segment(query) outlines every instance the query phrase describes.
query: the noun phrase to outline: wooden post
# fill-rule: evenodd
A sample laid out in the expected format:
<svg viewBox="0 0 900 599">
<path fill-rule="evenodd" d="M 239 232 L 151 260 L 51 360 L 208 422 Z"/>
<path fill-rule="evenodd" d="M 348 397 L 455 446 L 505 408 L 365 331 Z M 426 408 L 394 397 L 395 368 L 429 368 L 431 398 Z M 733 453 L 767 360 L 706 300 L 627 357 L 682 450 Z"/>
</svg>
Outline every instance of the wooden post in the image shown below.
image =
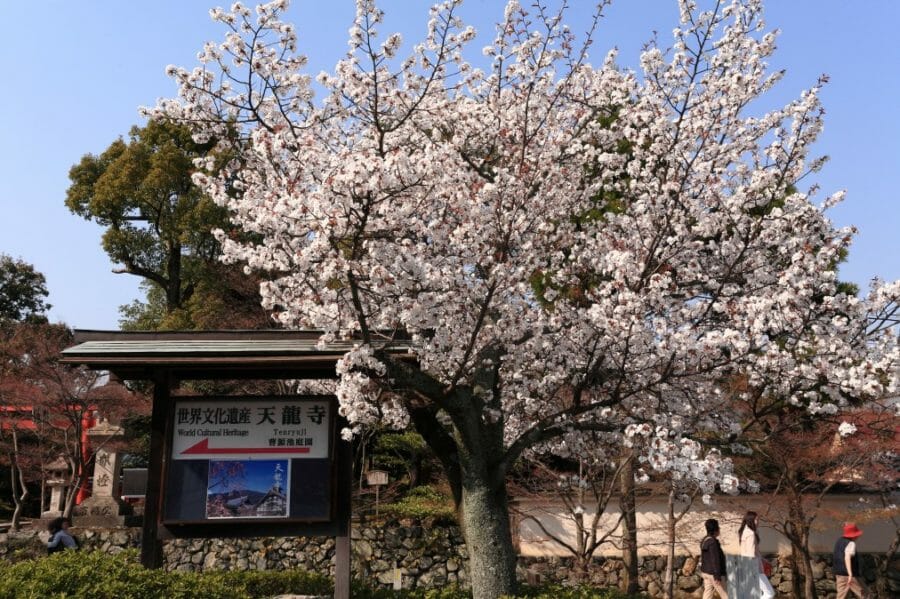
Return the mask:
<svg viewBox="0 0 900 599">
<path fill-rule="evenodd" d="M 336 508 L 337 532 L 335 540 L 335 572 L 334 599 L 350 599 L 351 561 L 350 535 L 352 502 L 353 452 L 349 441 L 338 439 L 336 446 L 337 472 L 337 497 Z M 347 425 L 343 419 L 338 419 L 338 430 Z"/>
<path fill-rule="evenodd" d="M 165 458 L 164 453 L 168 444 L 166 437 L 167 431 L 167 423 L 170 407 L 170 382 L 168 372 L 159 372 L 154 374 L 151 425 L 150 456 L 147 479 L 141 545 L 141 562 L 145 568 L 158 569 L 163 566 L 162 545 L 159 539 L 158 529 L 162 502 L 161 490 Z"/>
</svg>

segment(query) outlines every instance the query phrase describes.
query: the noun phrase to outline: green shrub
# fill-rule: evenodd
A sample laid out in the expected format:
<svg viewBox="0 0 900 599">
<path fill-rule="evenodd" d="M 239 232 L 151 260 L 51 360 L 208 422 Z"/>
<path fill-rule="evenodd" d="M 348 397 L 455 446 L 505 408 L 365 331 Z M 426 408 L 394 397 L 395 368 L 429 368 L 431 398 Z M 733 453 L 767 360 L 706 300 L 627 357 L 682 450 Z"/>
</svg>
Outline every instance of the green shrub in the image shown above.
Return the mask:
<svg viewBox="0 0 900 599">
<path fill-rule="evenodd" d="M 396 591 L 384 589 L 373 589 L 368 587 L 355 580 L 350 590 L 352 599 L 471 599 L 471 593 L 452 586 L 436 589 L 428 589 L 406 590 Z"/>
<path fill-rule="evenodd" d="M 282 594 L 331 595 L 333 581 L 320 574 L 295 570 L 283 571 L 250 571 L 168 572 L 144 569 L 137 561 L 136 551 L 130 550 L 114 556 L 100 552 L 80 551 L 67 551 L 40 558 L 14 563 L 0 561 L 0 599 L 187 599 L 235 599 L 268 598 Z M 470 593 L 453 586 L 438 589 L 397 591 L 369 588 L 354 580 L 351 595 L 355 599 L 470 599 Z M 627 599 L 616 590 L 601 590 L 555 586 L 524 588 L 517 597 L 524 599 Z"/>
<path fill-rule="evenodd" d="M 409 476 L 412 471 L 418 469 L 421 463 L 429 453 L 429 449 L 421 436 L 417 433 L 407 431 L 402 433 L 390 432 L 384 432 L 378 435 L 371 450 L 372 461 L 374 466 L 388 471 L 392 480 L 397 481 Z"/>
<path fill-rule="evenodd" d="M 207 572 L 195 575 L 205 584 L 210 580 L 215 580 L 220 583 L 226 588 L 234 590 L 236 597 L 271 597 L 276 595 L 289 593 L 311 595 L 324 595 L 332 593 L 333 584 L 331 579 L 320 574 L 297 570 L 269 571 L 243 571 Z"/>
<path fill-rule="evenodd" d="M 546 585 L 538 587 L 523 587 L 515 598 L 507 599 L 628 599 L 628 596 L 615 589 L 593 589 L 589 587 L 567 587 L 559 585 Z M 452 586 L 439 589 L 423 590 L 410 590 L 396 591 L 380 589 L 374 590 L 355 582 L 350 596 L 356 599 L 471 599 L 471 593 Z"/>
<path fill-rule="evenodd" d="M 269 597 L 280 594 L 325 594 L 331 592 L 331 581 L 318 574 L 296 571 L 206 572 L 202 573 L 182 572 L 167 573 L 160 570 L 147 570 L 137 563 L 135 551 L 126 551 L 114 556 L 98 552 L 81 552 L 65 551 L 47 557 L 10 564 L 0 562 L 0 599 L 90 598 L 105 599 L 243 599 L 251 597 Z"/>
<path fill-rule="evenodd" d="M 65 551 L 46 557 L 23 561 L 0 568 L 0 598 L 35 599 L 48 597 L 107 598 L 120 597 L 128 599 L 139 599 L 165 596 L 185 597 L 185 595 L 172 595 L 167 592 L 169 585 L 163 572 L 146 570 L 134 561 L 134 554 L 111 556 L 95 552 L 79 552 Z"/>
<path fill-rule="evenodd" d="M 441 523 L 456 523 L 456 514 L 452 499 L 428 485 L 412 488 L 408 494 L 397 502 L 385 504 L 380 508 L 383 514 L 400 518 L 415 518 L 423 520 L 431 520 Z"/>
<path fill-rule="evenodd" d="M 631 597 L 616 589 L 597 589 L 585 586 L 581 587 L 570 587 L 559 585 L 544 585 L 537 587 L 524 587 L 519 591 L 518 598 L 539 599 L 627 599 Z"/>
</svg>

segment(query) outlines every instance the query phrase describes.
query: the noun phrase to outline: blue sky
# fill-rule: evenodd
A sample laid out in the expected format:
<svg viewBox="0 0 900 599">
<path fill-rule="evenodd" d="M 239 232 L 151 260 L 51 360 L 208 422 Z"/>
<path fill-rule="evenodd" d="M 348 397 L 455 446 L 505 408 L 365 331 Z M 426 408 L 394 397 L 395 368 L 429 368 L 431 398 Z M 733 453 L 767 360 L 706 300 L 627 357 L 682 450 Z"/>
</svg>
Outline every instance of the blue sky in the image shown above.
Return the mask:
<svg viewBox="0 0 900 599">
<path fill-rule="evenodd" d="M 27 260 L 47 276 L 53 319 L 77 328 L 116 329 L 119 306 L 141 296 L 136 276 L 111 273 L 113 266 L 99 245 L 101 228 L 69 213 L 64 204 L 69 169 L 84 153 L 98 153 L 140 121 L 136 108 L 175 93 L 174 85 L 163 73 L 167 64 L 192 67 L 204 40 L 220 39 L 223 31 L 209 20 L 208 9 L 217 3 L 206 0 L 49 0 L 39 3 L 3 2 L 4 29 L 0 43 L 0 70 L 5 76 L 0 102 L 0 252 Z M 900 278 L 900 216 L 895 197 L 900 186 L 900 118 L 897 113 L 900 90 L 900 51 L 895 24 L 900 20 L 900 3 L 890 0 L 767 0 L 767 24 L 782 31 L 772 68 L 787 68 L 787 75 L 770 99 L 784 104 L 826 72 L 832 80 L 822 95 L 826 110 L 826 126 L 814 153 L 831 155 L 831 160 L 816 178 L 825 193 L 847 188 L 847 202 L 830 214 L 837 225 L 855 224 L 861 230 L 841 275 L 864 286 L 871 277 Z M 594 63 L 612 46 L 619 47 L 621 65 L 634 66 L 641 47 L 655 29 L 664 43 L 677 23 L 676 0 L 614 0 L 594 45 Z M 309 56 L 311 73 L 330 68 L 346 51 L 346 36 L 354 10 L 354 0 L 294 0 L 288 16 L 298 27 L 300 49 Z M 417 41 L 423 29 L 430 0 L 383 0 L 380 4 L 387 14 L 382 32 L 400 31 L 407 42 Z M 472 47 L 473 60 L 492 35 L 492 24 L 501 17 L 505 0 L 466 0 L 462 14 L 481 34 Z M 572 0 L 568 21 L 577 32 L 591 11 L 592 0 Z"/>
</svg>

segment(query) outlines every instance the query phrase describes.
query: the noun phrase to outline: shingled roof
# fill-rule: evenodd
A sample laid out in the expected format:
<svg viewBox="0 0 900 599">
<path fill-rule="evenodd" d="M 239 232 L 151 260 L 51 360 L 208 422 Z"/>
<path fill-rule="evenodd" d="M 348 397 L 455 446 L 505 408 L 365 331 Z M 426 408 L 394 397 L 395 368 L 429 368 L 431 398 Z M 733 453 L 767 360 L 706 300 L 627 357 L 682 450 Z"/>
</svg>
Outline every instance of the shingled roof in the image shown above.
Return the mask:
<svg viewBox="0 0 900 599">
<path fill-rule="evenodd" d="M 75 345 L 62 351 L 62 362 L 71 365 L 83 365 L 95 370 L 107 370 L 122 379 L 152 379 L 158 373 L 164 371 L 179 379 L 233 378 L 335 378 L 335 363 L 358 342 L 354 341 L 320 342 L 322 331 L 296 330 L 181 331 L 149 332 L 75 330 Z M 392 341 L 385 346 L 402 357 L 413 358 L 408 341 Z"/>
</svg>

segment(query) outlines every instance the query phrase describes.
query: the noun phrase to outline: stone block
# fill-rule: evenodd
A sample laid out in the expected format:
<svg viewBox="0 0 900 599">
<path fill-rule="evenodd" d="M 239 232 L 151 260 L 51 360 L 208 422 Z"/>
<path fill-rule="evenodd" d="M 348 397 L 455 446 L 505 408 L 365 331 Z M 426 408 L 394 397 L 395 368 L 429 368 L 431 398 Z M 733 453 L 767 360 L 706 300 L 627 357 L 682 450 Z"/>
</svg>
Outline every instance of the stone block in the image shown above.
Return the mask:
<svg viewBox="0 0 900 599">
<path fill-rule="evenodd" d="M 373 556 L 374 550 L 371 543 L 360 538 L 352 543 L 352 547 L 356 555 L 363 560 L 368 560 Z"/>
</svg>

